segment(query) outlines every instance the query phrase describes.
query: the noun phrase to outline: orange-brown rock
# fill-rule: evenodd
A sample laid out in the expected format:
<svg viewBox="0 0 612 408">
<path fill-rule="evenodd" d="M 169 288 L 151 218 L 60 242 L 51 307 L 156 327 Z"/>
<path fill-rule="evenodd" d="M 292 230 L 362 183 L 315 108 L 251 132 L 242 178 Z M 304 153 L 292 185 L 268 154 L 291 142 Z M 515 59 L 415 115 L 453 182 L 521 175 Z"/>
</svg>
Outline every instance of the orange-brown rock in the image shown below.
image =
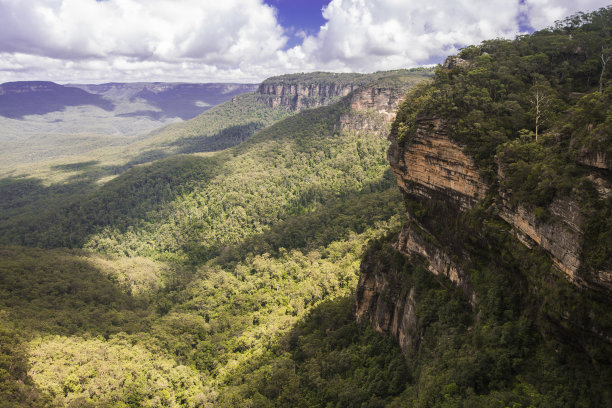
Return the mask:
<svg viewBox="0 0 612 408">
<path fill-rule="evenodd" d="M 405 96 L 410 85 L 403 87 L 391 87 L 369 86 L 363 87 L 353 91 L 349 98 L 351 112 L 340 117 L 340 125 L 341 129 L 348 129 L 361 131 L 365 130 L 372 131 L 383 131 L 388 134 L 390 124 L 395 118 L 398 106 Z"/>
<path fill-rule="evenodd" d="M 583 221 L 577 204 L 570 200 L 555 200 L 549 209 L 554 218 L 548 221 L 538 221 L 533 213 L 520 205 L 513 209 L 506 205 L 500 207 L 498 212 L 501 217 L 515 228 L 516 236 L 530 249 L 535 243 L 545 250 L 550 254 L 553 261 L 561 271 L 565 273 L 572 282 L 577 283 L 581 281 L 577 273 L 580 266 L 580 258 L 581 226 Z"/>
<path fill-rule="evenodd" d="M 480 200 L 485 197 L 488 187 L 485 181 L 479 173 L 473 160 L 463 152 L 463 147 L 449 138 L 444 121 L 437 119 L 421 119 L 418 124 L 416 131 L 407 141 L 399 142 L 393 138 L 388 154 L 389 160 L 400 187 L 407 194 L 427 198 L 440 196 L 452 201 L 463 209 L 471 208 Z"/>
<path fill-rule="evenodd" d="M 502 199 L 502 205 L 498 206 L 498 215 L 514 227 L 515 234 L 527 247 L 531 248 L 536 244 L 549 253 L 550 257 L 559 270 L 565 274 L 569 281 L 579 286 L 588 287 L 594 285 L 606 288 L 612 289 L 612 271 L 605 269 L 597 271 L 593 276 L 584 276 L 581 270 L 581 249 L 584 221 L 578 203 L 569 199 L 555 199 L 547 209 L 552 216 L 544 220 L 538 220 L 532 211 L 520 205 L 513 209 Z"/>
<path fill-rule="evenodd" d="M 578 155 L 577 161 L 584 165 L 601 169 L 605 169 L 609 170 L 612 169 L 612 157 L 605 151 L 587 151 L 585 150 Z"/>
</svg>

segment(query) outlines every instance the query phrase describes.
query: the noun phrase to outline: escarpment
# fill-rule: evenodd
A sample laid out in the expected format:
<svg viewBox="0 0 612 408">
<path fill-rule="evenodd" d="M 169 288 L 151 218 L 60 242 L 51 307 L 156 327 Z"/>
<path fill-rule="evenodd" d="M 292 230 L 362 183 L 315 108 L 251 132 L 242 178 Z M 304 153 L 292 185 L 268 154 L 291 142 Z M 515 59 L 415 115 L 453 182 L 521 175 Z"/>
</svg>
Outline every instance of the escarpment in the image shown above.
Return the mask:
<svg viewBox="0 0 612 408">
<path fill-rule="evenodd" d="M 395 118 L 397 109 L 411 85 L 408 84 L 404 85 L 384 86 L 377 83 L 363 86 L 351 92 L 347 98 L 350 106 L 350 111 L 340 117 L 340 128 L 346 130 L 367 131 L 388 132 L 391 124 Z"/>
<path fill-rule="evenodd" d="M 260 85 L 257 92 L 259 101 L 264 103 L 271 107 L 285 107 L 287 110 L 296 111 L 330 105 L 338 100 L 338 99 L 347 95 L 355 88 L 354 84 L 321 83 L 317 82 L 299 82 L 299 83 L 284 81 L 280 79 L 276 81 L 273 79 L 266 81 Z"/>
<path fill-rule="evenodd" d="M 486 196 L 489 187 L 471 158 L 463 152 L 463 147 L 450 138 L 445 121 L 437 118 L 421 118 L 409 140 L 399 141 L 392 133 L 389 138 L 391 143 L 388 153 L 388 159 L 400 189 L 408 199 L 425 200 L 441 200 L 448 204 L 452 215 L 471 208 Z M 398 279 L 394 271 L 387 271 L 371 256 L 363 261 L 356 299 L 356 317 L 359 322 L 370 321 L 375 329 L 393 336 L 398 342 L 403 352 L 407 355 L 419 340 L 419 324 L 415 311 L 415 289 Z M 423 261 L 428 271 L 434 275 L 445 278 L 461 289 L 467 301 L 474 307 L 476 303 L 476 296 L 468 277 L 462 268 L 462 261 L 470 257 L 465 251 L 451 252 L 435 234 L 417 220 L 416 216 L 409 210 L 407 214 L 409 221 L 403 228 L 393 246 L 399 253 L 416 261 Z"/>
<path fill-rule="evenodd" d="M 603 78 L 594 58 L 586 56 L 587 48 L 600 56 L 610 37 L 601 35 L 609 26 L 611 9 L 601 15 L 567 20 L 557 27 L 511 41 L 497 40 L 466 48 L 437 68 L 433 81 L 414 87 L 399 108 L 389 134 L 388 160 L 405 202 L 405 225 L 370 243 L 361 265 L 361 274 L 355 297 L 355 318 L 396 340 L 414 376 L 407 406 L 435 406 L 462 400 L 464 406 L 478 406 L 486 394 L 491 397 L 490 407 L 516 390 L 515 385 L 529 383 L 536 394 L 560 396 L 557 391 L 578 385 L 576 393 L 588 388 L 596 400 L 601 394 L 592 386 L 602 377 L 608 390 L 612 361 L 612 175 L 610 166 L 612 81 L 601 80 L 598 87 L 591 78 Z M 544 384 L 556 365 L 555 381 L 563 385 L 553 391 Z M 514 402 L 520 406 L 546 404 L 538 397 Z M 584 406 L 610 406 L 611 397 L 589 402 Z M 433 383 L 439 379 L 437 399 L 429 398 Z M 585 35 L 576 49 L 574 29 Z"/>
<path fill-rule="evenodd" d="M 556 198 L 545 208 L 546 216 L 532 206 L 511 204 L 511 191 L 491 187 L 464 146 L 453 139 L 448 129 L 448 122 L 438 117 L 418 117 L 413 131 L 402 141 L 392 131 L 388 158 L 399 187 L 409 204 L 407 208 L 408 223 L 403 227 L 393 245 L 395 250 L 417 264 L 423 264 L 431 274 L 453 284 L 475 311 L 480 308 L 478 290 L 472 279 L 470 269 L 484 258 L 496 263 L 495 245 L 487 243 L 487 234 L 477 228 L 466 233 L 471 243 L 456 242 L 458 234 L 453 228 L 461 229 L 463 214 L 476 219 L 470 213 L 478 205 L 487 215 L 479 221 L 484 229 L 489 224 L 495 225 L 501 240 L 516 239 L 516 244 L 504 243 L 515 252 L 537 250 L 546 254 L 551 262 L 551 276 L 538 276 L 526 266 L 521 278 L 533 283 L 538 280 L 557 279 L 553 270 L 560 271 L 559 277 L 574 285 L 574 290 L 596 290 L 604 294 L 612 290 L 612 274 L 606 266 L 590 272 L 583 265 L 586 221 L 579 203 L 576 199 L 561 196 Z M 362 263 L 361 276 L 356 296 L 356 319 L 361 322 L 369 321 L 375 329 L 395 337 L 405 355 L 411 353 L 419 342 L 422 329 L 417 313 L 418 293 L 414 286 L 399 278 L 401 274 L 391 268 L 386 270 L 375 256 L 369 255 Z M 612 337 L 596 323 L 585 323 L 590 317 L 573 315 L 565 310 L 543 312 L 560 326 L 568 324 L 574 330 L 588 330 L 606 342 Z M 498 162 L 498 180 L 503 180 L 505 173 Z M 437 213 L 431 208 L 444 208 L 443 212 Z"/>
</svg>

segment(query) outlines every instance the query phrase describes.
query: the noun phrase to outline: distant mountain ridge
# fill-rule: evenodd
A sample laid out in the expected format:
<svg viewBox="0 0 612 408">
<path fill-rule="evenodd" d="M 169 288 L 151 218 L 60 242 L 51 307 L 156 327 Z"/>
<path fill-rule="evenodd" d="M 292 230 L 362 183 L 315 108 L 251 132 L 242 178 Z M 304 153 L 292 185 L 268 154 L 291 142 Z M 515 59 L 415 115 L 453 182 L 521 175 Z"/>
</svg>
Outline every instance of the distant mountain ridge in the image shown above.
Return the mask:
<svg viewBox="0 0 612 408">
<path fill-rule="evenodd" d="M 66 86 L 78 88 L 93 94 L 100 95 L 108 99 L 115 100 L 119 99 L 133 102 L 143 100 L 157 110 L 138 111 L 121 115 L 124 116 L 148 116 L 155 119 L 162 116 L 171 117 L 178 117 L 184 120 L 190 119 L 210 108 L 226 101 L 239 94 L 256 91 L 258 84 L 222 83 L 178 83 L 156 82 L 139 82 L 136 83 L 73 84 L 67 84 Z"/>
<path fill-rule="evenodd" d="M 220 104 L 239 94 L 256 90 L 258 84 L 218 83 L 165 83 L 159 82 L 87 84 L 69 84 L 63 85 L 47 81 L 20 81 L 0 84 L 0 116 L 19 120 L 29 115 L 41 115 L 64 110 L 68 107 L 73 107 L 89 105 L 108 111 L 115 111 L 117 117 L 147 117 L 157 121 L 166 118 L 178 118 L 185 120 L 192 118 L 213 106 Z"/>
<path fill-rule="evenodd" d="M 257 90 L 257 100 L 273 108 L 278 107 L 283 107 L 289 111 L 297 111 L 329 105 L 336 102 L 353 91 L 362 87 L 378 83 L 382 86 L 385 81 L 394 81 L 398 78 L 405 78 L 423 76 L 433 76 L 433 70 L 425 68 L 413 68 L 379 72 L 371 74 L 318 72 L 295 74 L 288 74 L 272 77 L 265 80 L 260 84 Z"/>
<path fill-rule="evenodd" d="M 92 94 L 79 88 L 68 87 L 47 81 L 19 81 L 0 84 L 0 116 L 4 116 L 9 118 L 20 119 L 27 115 L 42 115 L 51 112 L 61 110 L 69 106 L 90 105 L 96 106 L 108 111 L 113 109 L 115 105 L 110 101 L 98 95 Z"/>
</svg>

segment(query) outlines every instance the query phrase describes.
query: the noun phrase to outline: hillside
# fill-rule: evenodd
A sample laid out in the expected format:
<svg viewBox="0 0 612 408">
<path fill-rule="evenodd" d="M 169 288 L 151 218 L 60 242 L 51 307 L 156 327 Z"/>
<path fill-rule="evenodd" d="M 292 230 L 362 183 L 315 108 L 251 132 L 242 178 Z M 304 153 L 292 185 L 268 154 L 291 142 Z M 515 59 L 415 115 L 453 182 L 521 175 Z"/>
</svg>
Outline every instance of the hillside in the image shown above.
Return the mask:
<svg viewBox="0 0 612 408">
<path fill-rule="evenodd" d="M 112 171 L 103 171 L 104 167 L 124 165 L 142 153 L 139 143 L 150 133 L 173 123 L 187 121 L 218 105 L 256 89 L 257 85 L 247 84 L 116 83 L 94 85 L 61 85 L 50 82 L 39 82 L 32 81 L 0 84 L 0 176 L 22 177 L 31 176 L 42 178 L 45 183 L 66 178 L 66 172 L 56 170 L 66 167 L 78 167 L 78 163 L 96 162 L 101 177 L 117 174 Z"/>
<path fill-rule="evenodd" d="M 82 90 L 63 86 L 52 82 L 38 81 L 30 82 L 13 82 L 0 84 L 0 116 L 11 118 L 22 119 L 27 115 L 38 115 L 61 110 L 69 106 L 88 105 L 96 106 L 106 110 L 112 110 L 114 106 L 112 102 L 101 97 Z"/>
<path fill-rule="evenodd" d="M 153 119 L 159 119 L 165 117 L 176 117 L 187 120 L 199 115 L 204 111 L 229 100 L 235 96 L 245 93 L 253 92 L 257 88 L 257 84 L 219 83 L 206 83 L 202 84 L 184 83 L 170 83 L 156 82 L 154 83 L 116 83 L 94 84 L 68 84 L 67 86 L 82 89 L 90 93 L 102 96 L 106 99 L 120 103 L 126 101 L 132 102 L 143 101 L 147 104 L 140 110 L 120 113 L 119 116 L 130 117 L 147 116 Z"/>
<path fill-rule="evenodd" d="M 336 319 L 332 330 L 366 337 L 343 353 L 365 351 L 368 379 L 361 379 L 357 361 L 342 384 L 372 383 L 390 357 L 401 367 L 402 357 L 389 340 L 347 319 L 365 242 L 397 224 L 402 201 L 392 182 L 385 157 L 391 120 L 407 88 L 427 76 L 406 71 L 389 73 L 387 78 L 358 90 L 330 106 L 299 112 L 260 130 L 241 144 L 222 151 L 174 156 L 131 168 L 91 193 L 36 213 L 28 211 L 18 199 L 6 204 L 12 211 L 1 224 L 4 243 L 52 247 L 70 246 L 75 249 L 40 249 L 10 246 L 4 248 L 2 281 L 5 334 L 19 333 L 24 342 L 12 342 L 13 358 L 27 359 L 31 372 L 13 371 L 8 378 L 23 378 L 12 395 L 28 406 L 35 396 L 44 405 L 129 403 L 159 406 L 170 400 L 182 406 L 234 406 L 237 401 L 261 398 L 244 395 L 239 373 L 255 370 L 273 360 L 285 336 L 300 330 L 313 331 L 307 317 L 310 310 Z M 253 98 L 246 95 L 205 113 L 210 119 L 205 135 L 215 135 L 224 122 L 214 113 L 236 106 L 240 98 Z M 194 137 L 177 129 L 171 134 L 160 133 L 155 143 Z M 249 112 L 262 112 L 258 104 L 233 114 L 234 121 L 252 120 Z M 121 372 L 130 372 L 135 382 L 120 388 Z M 385 393 L 396 394 L 402 386 L 398 378 Z M 311 340 L 322 345 L 328 340 L 312 331 Z M 94 356 L 102 354 L 116 356 L 104 363 Z M 341 341 L 332 346 L 340 351 L 346 344 Z M 284 105 L 275 111 L 289 114 Z M 98 367 L 95 373 L 88 371 L 92 364 Z M 150 367 L 143 376 L 140 366 Z"/>
</svg>

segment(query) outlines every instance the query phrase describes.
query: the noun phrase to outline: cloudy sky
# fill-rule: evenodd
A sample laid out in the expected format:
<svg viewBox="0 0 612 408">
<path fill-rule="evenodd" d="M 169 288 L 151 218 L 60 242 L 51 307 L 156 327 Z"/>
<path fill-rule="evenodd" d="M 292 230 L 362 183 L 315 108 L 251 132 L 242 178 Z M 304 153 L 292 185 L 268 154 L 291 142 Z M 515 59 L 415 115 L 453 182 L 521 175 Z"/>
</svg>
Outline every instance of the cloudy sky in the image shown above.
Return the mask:
<svg viewBox="0 0 612 408">
<path fill-rule="evenodd" d="M 590 11 L 608 5 L 609 0 L 266 0 L 0 0 L 0 82 L 19 80 L 50 80 L 62 83 L 70 82 L 93 83 L 116 81 L 256 82 L 276 74 L 319 70 L 368 72 L 438 63 L 461 47 L 495 37 L 511 38 L 518 33 L 543 28 L 577 11 Z"/>
</svg>

